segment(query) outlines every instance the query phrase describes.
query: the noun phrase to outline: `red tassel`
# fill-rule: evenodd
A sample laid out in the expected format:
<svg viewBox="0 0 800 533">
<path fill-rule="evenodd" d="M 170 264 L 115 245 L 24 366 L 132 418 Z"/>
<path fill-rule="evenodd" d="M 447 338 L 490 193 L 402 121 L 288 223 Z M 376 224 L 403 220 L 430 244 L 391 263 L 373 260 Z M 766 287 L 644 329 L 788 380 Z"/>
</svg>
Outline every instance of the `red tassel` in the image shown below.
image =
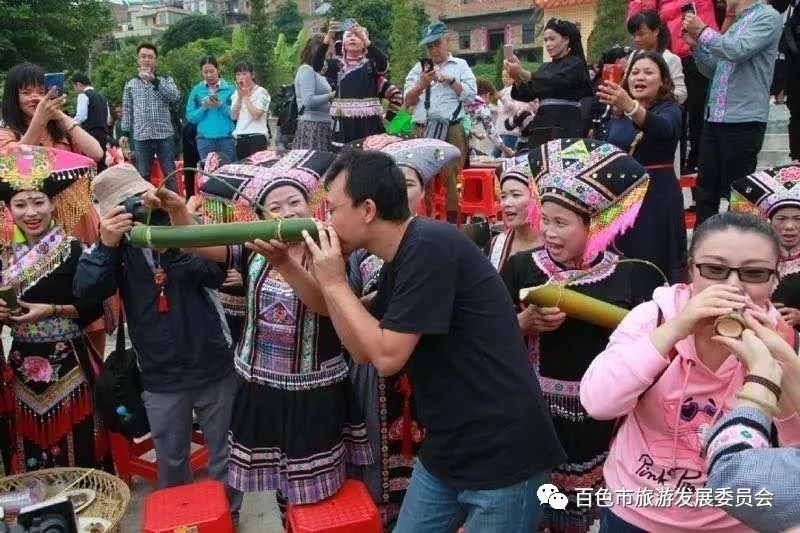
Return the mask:
<svg viewBox="0 0 800 533">
<path fill-rule="evenodd" d="M 403 408 L 401 434 L 401 451 L 404 458 L 408 460 L 413 459 L 412 425 L 410 400 L 412 392 L 410 383 L 407 374 L 404 373 L 399 379 L 396 385 L 396 389 L 403 395 Z"/>
<path fill-rule="evenodd" d="M 162 287 L 158 297 L 157 306 L 158 312 L 165 313 L 169 311 L 169 304 L 167 296 L 163 287 Z"/>
</svg>

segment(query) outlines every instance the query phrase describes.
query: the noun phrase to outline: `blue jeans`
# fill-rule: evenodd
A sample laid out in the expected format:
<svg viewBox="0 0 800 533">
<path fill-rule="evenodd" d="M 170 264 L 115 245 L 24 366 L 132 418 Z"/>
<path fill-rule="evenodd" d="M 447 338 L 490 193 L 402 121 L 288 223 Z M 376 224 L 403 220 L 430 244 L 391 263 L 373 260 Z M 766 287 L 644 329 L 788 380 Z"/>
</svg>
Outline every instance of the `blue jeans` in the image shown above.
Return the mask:
<svg viewBox="0 0 800 533">
<path fill-rule="evenodd" d="M 472 531 L 484 533 L 529 533 L 535 530 L 543 513 L 536 494 L 538 488 L 545 481 L 546 473 L 540 473 L 527 480 L 512 486 L 490 490 L 458 490 L 449 488 L 427 470 L 417 459 L 414 465 L 411 481 L 402 504 L 394 533 L 444 533 L 455 532 L 463 524 L 467 532 Z"/>
<path fill-rule="evenodd" d="M 165 177 L 175 170 L 175 143 L 172 136 L 164 139 L 134 140 L 134 151 L 136 168 L 141 176 L 149 181 L 151 166 L 155 156 L 157 156 L 163 173 Z M 177 191 L 176 180 L 171 180 L 166 186 L 173 191 Z"/>
<path fill-rule="evenodd" d="M 518 136 L 509 134 L 501 134 L 500 137 L 506 147 L 513 149 L 515 149 L 518 141 Z M 495 147 L 493 151 L 493 158 L 501 157 L 502 153 L 499 148 Z"/>
<path fill-rule="evenodd" d="M 236 153 L 236 147 L 234 137 L 217 138 L 213 139 L 198 137 L 196 141 L 201 164 L 210 152 L 218 152 L 222 158 L 221 164 L 231 163 L 237 160 Z"/>
</svg>

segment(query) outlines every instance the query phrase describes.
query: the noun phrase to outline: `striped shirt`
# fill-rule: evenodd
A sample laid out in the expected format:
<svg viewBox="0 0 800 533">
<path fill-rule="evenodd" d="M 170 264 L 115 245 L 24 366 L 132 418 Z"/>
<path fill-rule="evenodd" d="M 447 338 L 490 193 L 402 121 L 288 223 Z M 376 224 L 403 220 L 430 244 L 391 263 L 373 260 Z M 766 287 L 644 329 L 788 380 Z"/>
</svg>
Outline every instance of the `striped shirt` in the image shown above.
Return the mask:
<svg viewBox="0 0 800 533">
<path fill-rule="evenodd" d="M 174 133 L 170 111 L 170 105 L 177 103 L 180 97 L 180 92 L 172 78 L 167 76 L 158 76 L 159 82 L 157 88 L 151 83 L 144 81 L 137 76 L 126 83 L 123 95 L 122 131 L 133 131 L 133 140 L 158 140 L 171 137 Z"/>
</svg>

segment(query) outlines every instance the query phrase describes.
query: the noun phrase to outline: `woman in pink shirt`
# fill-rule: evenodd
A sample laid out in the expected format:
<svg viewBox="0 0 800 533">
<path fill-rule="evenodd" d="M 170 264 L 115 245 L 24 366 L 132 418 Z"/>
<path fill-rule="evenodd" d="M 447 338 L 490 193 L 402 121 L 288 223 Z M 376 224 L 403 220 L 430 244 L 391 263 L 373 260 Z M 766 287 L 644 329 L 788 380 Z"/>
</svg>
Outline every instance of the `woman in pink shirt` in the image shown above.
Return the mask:
<svg viewBox="0 0 800 533">
<path fill-rule="evenodd" d="M 703 433 L 721 416 L 733 408 L 748 370 L 723 344 L 715 340 L 714 319 L 735 309 L 747 308 L 766 312 L 779 332 L 789 330 L 769 300 L 776 278 L 781 245 L 769 225 L 753 216 L 737 213 L 722 213 L 711 218 L 696 230 L 689 252 L 691 283 L 656 288 L 652 301 L 641 304 L 631 311 L 611 336 L 607 348 L 591 363 L 580 384 L 580 401 L 589 415 L 597 419 L 621 421 L 604 467 L 604 479 L 615 503 L 602 516 L 600 532 L 665 531 L 751 531 L 724 511 L 728 499 L 705 488 L 708 467 L 701 454 Z M 800 444 L 800 418 L 788 404 L 775 420 L 781 445 Z M 618 505 L 622 494 L 628 494 L 632 500 L 625 505 Z M 728 504 L 735 505 L 735 493 Z"/>
</svg>

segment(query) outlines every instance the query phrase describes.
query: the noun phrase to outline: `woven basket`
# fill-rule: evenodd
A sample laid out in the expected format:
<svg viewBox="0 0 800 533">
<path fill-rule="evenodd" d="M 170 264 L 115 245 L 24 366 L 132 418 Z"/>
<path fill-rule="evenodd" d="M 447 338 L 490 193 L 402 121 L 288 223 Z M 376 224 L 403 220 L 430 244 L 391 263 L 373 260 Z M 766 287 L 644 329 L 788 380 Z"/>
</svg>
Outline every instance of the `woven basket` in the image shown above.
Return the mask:
<svg viewBox="0 0 800 533">
<path fill-rule="evenodd" d="M 102 471 L 83 468 L 51 468 L 8 477 L 0 479 L 0 494 L 25 489 L 24 481 L 36 479 L 42 482 L 48 487 L 47 498 L 55 497 L 64 490 L 85 489 L 90 489 L 96 492 L 96 498 L 89 506 L 78 513 L 79 516 L 98 517 L 111 521 L 110 531 L 119 531 L 120 523 L 126 512 L 130 497 L 130 491 L 128 487 L 121 479 Z M 74 482 L 82 477 L 79 482 Z"/>
</svg>

